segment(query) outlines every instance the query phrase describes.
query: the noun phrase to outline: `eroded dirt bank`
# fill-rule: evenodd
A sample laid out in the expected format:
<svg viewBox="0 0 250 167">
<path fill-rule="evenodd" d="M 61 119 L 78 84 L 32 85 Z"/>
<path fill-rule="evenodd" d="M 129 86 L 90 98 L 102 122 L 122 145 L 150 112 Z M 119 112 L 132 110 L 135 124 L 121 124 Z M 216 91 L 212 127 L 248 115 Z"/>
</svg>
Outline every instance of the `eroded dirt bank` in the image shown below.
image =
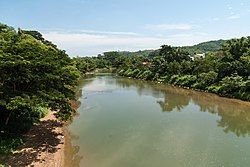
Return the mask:
<svg viewBox="0 0 250 167">
<path fill-rule="evenodd" d="M 39 167 L 64 167 L 64 151 L 65 145 L 64 128 L 63 123 L 57 121 L 55 117 L 53 112 L 50 112 L 45 118 L 41 119 L 41 123 L 33 126 L 31 130 L 25 135 L 26 140 L 23 146 L 17 151 L 7 160 L 6 165 L 16 167 L 32 166 Z"/>
</svg>

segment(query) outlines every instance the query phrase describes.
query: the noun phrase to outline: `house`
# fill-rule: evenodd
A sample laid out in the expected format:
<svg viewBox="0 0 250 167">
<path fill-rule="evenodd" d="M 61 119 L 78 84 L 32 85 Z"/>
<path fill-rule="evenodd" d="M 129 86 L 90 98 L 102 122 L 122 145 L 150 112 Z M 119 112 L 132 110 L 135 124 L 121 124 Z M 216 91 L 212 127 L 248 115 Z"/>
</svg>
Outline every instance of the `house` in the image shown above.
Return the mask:
<svg viewBox="0 0 250 167">
<path fill-rule="evenodd" d="M 192 61 L 199 59 L 204 59 L 205 57 L 205 53 L 203 53 L 201 54 L 189 55 L 189 57 L 190 57 Z"/>
<path fill-rule="evenodd" d="M 205 57 L 205 53 L 201 53 L 203 54 L 198 54 L 194 55 L 194 58 L 197 59 L 204 59 Z"/>
<path fill-rule="evenodd" d="M 148 65 L 150 63 L 145 61 L 141 63 L 143 64 L 141 65 Z"/>
</svg>

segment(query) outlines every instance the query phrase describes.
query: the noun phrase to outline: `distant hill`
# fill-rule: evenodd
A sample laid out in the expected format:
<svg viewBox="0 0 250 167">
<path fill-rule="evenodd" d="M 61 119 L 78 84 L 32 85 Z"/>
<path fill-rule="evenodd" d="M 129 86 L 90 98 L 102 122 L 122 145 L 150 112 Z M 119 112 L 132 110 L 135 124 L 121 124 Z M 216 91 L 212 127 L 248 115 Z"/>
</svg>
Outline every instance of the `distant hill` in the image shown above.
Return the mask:
<svg viewBox="0 0 250 167">
<path fill-rule="evenodd" d="M 137 55 L 138 57 L 138 55 L 143 57 L 147 57 L 152 53 L 156 51 L 157 50 L 142 50 L 134 52 L 124 51 L 120 51 L 118 52 L 122 55 L 129 56 L 133 56 Z"/>
<path fill-rule="evenodd" d="M 182 49 L 189 52 L 191 54 L 198 53 L 202 53 L 211 52 L 218 51 L 220 50 L 222 46 L 227 40 L 218 40 L 214 41 L 204 42 L 193 46 L 189 46 L 179 47 Z"/>
<path fill-rule="evenodd" d="M 177 47 L 184 50 L 185 51 L 189 52 L 191 54 L 200 53 L 213 52 L 218 51 L 220 50 L 222 46 L 227 40 L 214 40 L 216 41 L 212 41 L 204 42 L 193 46 L 189 46 Z M 120 51 L 118 52 L 122 55 L 129 56 L 133 56 L 137 55 L 144 57 L 155 57 L 153 56 L 157 54 L 158 49 L 156 50 L 142 50 L 135 52 L 124 51 Z"/>
</svg>

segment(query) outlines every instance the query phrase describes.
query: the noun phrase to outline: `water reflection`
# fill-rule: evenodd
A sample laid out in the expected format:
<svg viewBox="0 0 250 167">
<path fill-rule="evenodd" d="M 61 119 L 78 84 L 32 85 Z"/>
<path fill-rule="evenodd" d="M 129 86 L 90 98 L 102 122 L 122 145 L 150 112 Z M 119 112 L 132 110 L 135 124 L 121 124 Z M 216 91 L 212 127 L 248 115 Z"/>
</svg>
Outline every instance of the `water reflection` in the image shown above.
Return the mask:
<svg viewBox="0 0 250 167">
<path fill-rule="evenodd" d="M 64 167 L 80 167 L 80 163 L 83 158 L 83 156 L 79 153 L 80 149 L 80 146 L 78 145 L 73 144 L 73 142 L 78 140 L 79 138 L 80 137 L 71 133 L 70 133 L 68 129 L 65 129 L 64 134 L 65 132 L 65 143 L 64 162 Z M 82 88 L 87 85 L 91 84 L 94 81 L 90 78 L 93 78 L 93 76 L 86 76 L 86 77 L 82 79 L 79 81 L 79 85 L 76 89 L 76 99 L 79 99 L 83 96 L 83 93 Z M 80 106 L 81 102 L 82 101 L 78 100 L 76 106 L 72 106 L 75 108 L 73 109 L 77 109 Z M 78 116 L 78 114 L 75 115 Z"/>
<path fill-rule="evenodd" d="M 65 153 L 64 166 L 67 167 L 80 167 L 80 163 L 83 158 L 84 157 L 79 154 L 80 146 L 72 144 L 74 143 L 72 142 L 78 140 L 79 137 L 72 134 L 70 134 L 68 130 L 65 130 Z"/>
<path fill-rule="evenodd" d="M 171 112 L 176 111 L 181 112 L 183 108 L 190 104 L 194 104 L 199 106 L 201 112 L 208 112 L 220 116 L 220 120 L 217 121 L 217 126 L 222 127 L 225 133 L 232 132 L 239 137 L 250 136 L 250 105 L 249 103 L 231 99 L 223 98 L 217 96 L 212 94 L 205 93 L 168 86 L 161 84 L 156 84 L 142 81 L 123 78 L 119 78 L 117 79 L 111 79 L 107 81 L 111 84 L 116 84 L 121 87 L 125 88 L 129 88 L 134 87 L 139 95 L 149 95 L 155 97 L 163 112 Z"/>
<path fill-rule="evenodd" d="M 171 112 L 175 110 L 179 112 L 186 106 L 188 105 L 190 100 L 188 96 L 181 96 L 177 94 L 171 92 L 164 94 L 164 99 L 156 102 L 161 106 L 163 112 Z"/>
</svg>

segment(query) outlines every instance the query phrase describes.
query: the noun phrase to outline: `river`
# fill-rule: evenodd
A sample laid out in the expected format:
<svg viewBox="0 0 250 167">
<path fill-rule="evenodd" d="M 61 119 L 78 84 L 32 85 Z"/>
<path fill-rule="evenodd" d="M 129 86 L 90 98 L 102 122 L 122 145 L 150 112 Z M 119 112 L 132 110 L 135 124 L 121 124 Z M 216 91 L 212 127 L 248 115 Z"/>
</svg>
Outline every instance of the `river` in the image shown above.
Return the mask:
<svg viewBox="0 0 250 167">
<path fill-rule="evenodd" d="M 66 150 L 66 167 L 72 167 L 76 166 L 87 167 L 190 167 L 250 167 L 250 103 L 236 100 L 219 97 L 216 95 L 178 88 L 166 85 L 106 75 L 100 75 L 85 79 L 82 85 L 81 105 L 78 110 L 79 115 L 74 120 L 67 128 L 70 138 L 70 149 Z"/>
</svg>

